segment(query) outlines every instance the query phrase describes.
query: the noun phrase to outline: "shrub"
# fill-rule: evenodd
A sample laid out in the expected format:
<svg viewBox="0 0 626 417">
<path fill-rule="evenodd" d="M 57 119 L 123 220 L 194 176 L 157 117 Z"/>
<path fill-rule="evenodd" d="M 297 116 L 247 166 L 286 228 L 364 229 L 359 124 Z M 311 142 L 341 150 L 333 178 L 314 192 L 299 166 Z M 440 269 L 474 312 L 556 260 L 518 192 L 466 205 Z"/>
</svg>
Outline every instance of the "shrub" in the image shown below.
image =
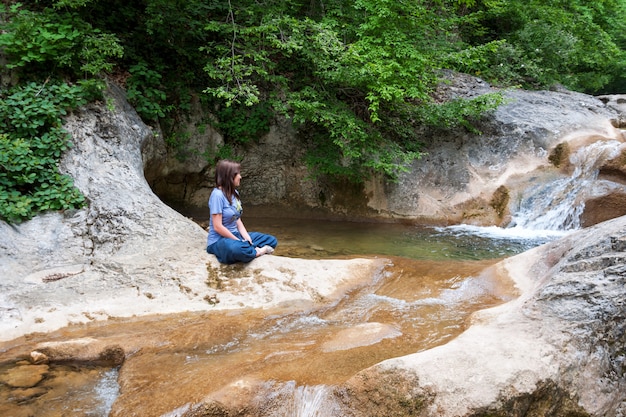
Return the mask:
<svg viewBox="0 0 626 417">
<path fill-rule="evenodd" d="M 71 178 L 58 172 L 58 163 L 64 152 L 70 145 L 67 132 L 62 129 L 62 116 L 72 109 L 86 102 L 85 91 L 81 86 L 61 83 L 39 84 L 34 82 L 0 93 L 0 178 L 0 218 L 10 222 L 18 222 L 29 219 L 41 211 L 72 209 L 82 207 L 85 203 L 85 198 L 74 186 Z"/>
</svg>

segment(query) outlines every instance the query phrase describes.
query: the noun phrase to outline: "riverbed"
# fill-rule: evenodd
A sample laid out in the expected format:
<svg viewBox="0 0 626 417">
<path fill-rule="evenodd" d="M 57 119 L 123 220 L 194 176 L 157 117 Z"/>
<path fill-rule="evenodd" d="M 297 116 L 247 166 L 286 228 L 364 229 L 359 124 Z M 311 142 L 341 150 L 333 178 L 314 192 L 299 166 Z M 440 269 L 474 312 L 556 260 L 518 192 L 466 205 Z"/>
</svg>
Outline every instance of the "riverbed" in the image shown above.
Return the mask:
<svg viewBox="0 0 626 417">
<path fill-rule="evenodd" d="M 0 416 L 124 416 L 128 415 L 159 416 L 201 400 L 209 394 L 223 391 L 236 381 L 292 382 L 300 387 L 325 386 L 342 383 L 359 371 L 386 359 L 425 350 L 445 343 L 464 331 L 473 312 L 503 303 L 516 296 L 515 288 L 488 268 L 499 260 L 543 243 L 546 237 L 497 237 L 466 230 L 373 223 L 336 222 L 316 220 L 257 218 L 245 219 L 248 229 L 275 234 L 280 240 L 276 255 L 311 259 L 365 257 L 383 257 L 389 261 L 371 285 L 353 291 L 338 302 L 306 310 L 295 308 L 247 309 L 225 312 L 211 311 L 113 320 L 69 327 L 47 334 L 38 334 L 0 345 L 0 376 L 27 364 L 20 362 L 37 342 L 91 337 L 121 345 L 128 355 L 122 368 L 105 368 L 81 364 L 51 364 L 34 385 L 16 387 L 6 383 L 0 385 Z"/>
</svg>

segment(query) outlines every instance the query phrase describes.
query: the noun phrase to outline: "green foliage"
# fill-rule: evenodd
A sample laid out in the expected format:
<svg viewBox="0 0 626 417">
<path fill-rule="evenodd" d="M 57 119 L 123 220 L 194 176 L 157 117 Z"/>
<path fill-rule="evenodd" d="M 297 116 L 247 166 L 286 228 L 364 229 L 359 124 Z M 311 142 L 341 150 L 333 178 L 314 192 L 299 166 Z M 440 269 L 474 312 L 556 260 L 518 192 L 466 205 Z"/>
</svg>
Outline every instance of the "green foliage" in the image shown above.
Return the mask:
<svg viewBox="0 0 626 417">
<path fill-rule="evenodd" d="M 265 102 L 250 106 L 235 105 L 222 108 L 216 112 L 219 121 L 216 126 L 223 133 L 225 140 L 229 140 L 235 143 L 246 143 L 257 140 L 269 131 L 272 114 L 269 103 Z"/>
<path fill-rule="evenodd" d="M 22 83 L 10 89 L 0 91 L 0 218 L 10 222 L 25 221 L 40 212 L 78 208 L 85 204 L 85 197 L 74 187 L 71 177 L 59 173 L 58 164 L 63 154 L 69 147 L 68 134 L 62 130 L 62 119 L 67 113 L 91 100 L 101 98 L 105 83 L 93 76 L 113 69 L 112 58 L 122 57 L 122 49 L 115 35 L 105 33 L 82 20 L 77 13 L 59 9 L 83 6 L 87 1 L 57 1 L 57 9 L 45 8 L 28 9 L 19 3 L 0 9 L 1 18 L 0 45 L 7 60 L 6 70 L 10 70 L 21 79 Z M 52 81 L 61 77 L 79 80 L 72 83 Z"/>
<path fill-rule="evenodd" d="M 254 6 L 250 4 L 240 8 L 231 7 L 224 19 L 211 21 L 206 27 L 213 41 L 202 49 L 210 56 L 204 70 L 215 83 L 204 91 L 230 106 L 250 106 L 263 100 L 270 102 L 276 112 L 291 117 L 303 137 L 307 139 L 310 151 L 305 160 L 315 173 L 343 176 L 359 182 L 378 172 L 394 179 L 413 160 L 421 156 L 414 131 L 417 125 L 402 119 L 406 116 L 415 123 L 435 124 L 440 127 L 464 126 L 472 131 L 471 122 L 481 113 L 494 108 L 500 103 L 494 96 L 471 102 L 460 101 L 435 107 L 430 95 L 438 80 L 439 69 L 461 42 L 455 31 L 457 18 L 453 4 L 425 2 L 399 3 L 389 0 L 360 0 L 352 4 L 337 2 L 328 4 L 326 10 L 317 20 L 302 15 L 296 16 L 290 9 L 277 6 L 260 14 L 254 13 Z M 472 6 L 473 2 L 458 2 L 458 7 Z M 243 122 L 229 117 L 228 121 L 244 126 Z"/>
<path fill-rule="evenodd" d="M 189 157 L 191 153 L 196 151 L 187 147 L 190 139 L 190 133 L 186 132 L 182 133 L 176 131 L 166 137 L 165 138 L 165 143 L 169 148 L 174 150 L 177 161 L 183 162 Z"/>
<path fill-rule="evenodd" d="M 85 202 L 84 196 L 75 188 L 70 177 L 59 173 L 58 163 L 65 150 L 69 147 L 68 135 L 61 127 L 62 122 L 61 117 L 73 108 L 85 103 L 85 91 L 82 87 L 59 83 L 43 84 L 30 83 L 2 93 L 0 103 L 0 163 L 0 218 L 10 222 L 17 222 L 28 219 L 41 211 L 70 209 L 81 207 Z"/>
<path fill-rule="evenodd" d="M 470 99 L 456 99 L 440 104 L 433 104 L 417 108 L 414 116 L 423 124 L 447 130 L 452 128 L 463 127 L 469 131 L 477 134 L 481 134 L 474 126 L 472 122 L 477 120 L 487 112 L 495 109 L 504 102 L 504 98 L 501 93 L 489 93 Z"/>
<path fill-rule="evenodd" d="M 406 164 L 420 157 L 420 153 L 410 147 L 403 147 L 400 143 L 387 139 L 377 131 L 371 129 L 369 124 L 355 117 L 352 111 L 343 102 L 323 103 L 302 99 L 302 94 L 294 94 L 289 101 L 294 110 L 294 122 L 305 130 L 313 131 L 312 140 L 305 160 L 314 175 L 319 174 L 344 177 L 354 182 L 361 182 L 375 173 L 382 173 L 394 180 L 400 172 L 406 171 Z M 313 124 L 317 127 L 309 129 Z"/>
<path fill-rule="evenodd" d="M 536 0 L 529 5 L 518 0 L 416 2 L 400 3 L 389 0 L 359 0 L 351 3 L 333 2 L 325 4 L 325 11 L 307 9 L 305 3 L 263 5 L 262 14 L 253 3 L 230 6 L 221 19 L 215 19 L 205 25 L 212 41 L 203 49 L 208 55 L 205 72 L 215 82 L 204 91 L 230 106 L 253 105 L 268 98 L 276 112 L 292 117 L 304 137 L 310 140 L 309 165 L 320 173 L 347 176 L 358 181 L 377 171 L 394 178 L 411 159 L 420 156 L 414 133 L 416 125 L 424 124 L 447 129 L 460 127 L 478 133 L 471 122 L 503 102 L 500 95 L 435 104 L 430 97 L 440 68 L 450 68 L 477 75 L 502 86 L 519 85 L 538 88 L 560 82 L 573 89 L 598 90 L 618 72 L 610 68 L 623 51 L 617 50 L 606 30 L 609 21 L 600 22 L 610 9 L 589 8 L 584 1 L 547 3 Z M 606 0 L 606 5 L 619 1 L 623 6 L 623 0 Z"/>
<path fill-rule="evenodd" d="M 114 67 L 109 58 L 121 57 L 123 52 L 115 35 L 104 33 L 85 22 L 76 13 L 45 9 L 39 13 L 13 6 L 0 35 L 0 46 L 9 59 L 8 68 L 18 68 L 29 74 L 37 73 L 50 74 L 54 71 L 71 70 L 72 74 L 96 75 L 103 71 L 109 71 Z"/>
<path fill-rule="evenodd" d="M 234 150 L 232 146 L 225 144 L 226 145 L 221 145 L 214 151 L 209 151 L 205 152 L 204 156 L 211 165 L 215 165 L 219 160 L 225 159 L 235 161 L 241 161 L 242 157 L 237 155 Z"/>
<path fill-rule="evenodd" d="M 360 181 L 377 171 L 394 177 L 406 162 L 416 157 L 418 153 L 394 144 L 393 138 L 383 139 L 379 128 L 381 108 L 409 99 L 428 100 L 427 90 L 436 78 L 427 58 L 409 44 L 420 38 L 413 33 L 416 28 L 412 22 L 417 13 L 404 19 L 404 26 L 388 27 L 379 16 L 363 24 L 361 34 L 351 33 L 351 42 L 347 42 L 341 32 L 342 23 L 332 18 L 327 18 L 317 21 L 307 18 L 297 19 L 282 12 L 266 13 L 259 22 L 243 10 L 231 9 L 226 21 L 210 23 L 207 28 L 219 42 L 214 42 L 204 49 L 212 55 L 204 71 L 218 83 L 204 91 L 225 102 L 227 106 L 253 105 L 267 97 L 276 112 L 292 117 L 295 123 L 303 129 L 315 129 L 314 136 L 319 143 L 313 143 L 307 161 L 319 173 L 342 175 Z M 368 9 L 364 16 L 388 13 L 384 10 Z M 386 40 L 396 39 L 390 43 L 376 39 L 376 32 L 383 33 Z M 401 8 L 390 1 L 389 6 L 397 13 Z M 375 5 L 361 2 L 362 7 Z"/>
<path fill-rule="evenodd" d="M 135 108 L 138 113 L 144 120 L 151 121 L 155 121 L 166 116 L 166 113 L 170 111 L 172 107 L 165 104 L 167 96 L 161 85 L 161 75 L 158 71 L 148 68 L 147 64 L 141 62 L 131 67 L 129 71 L 131 75 L 127 81 L 127 97 L 129 101 Z"/>
<path fill-rule="evenodd" d="M 473 122 L 502 102 L 499 95 L 436 104 L 431 96 L 443 68 L 477 75 L 500 87 L 546 88 L 558 83 L 583 92 L 622 92 L 626 85 L 626 0 L 450 0 L 398 2 L 391 0 L 370 0 L 313 2 L 298 0 L 267 2 L 244 0 L 236 2 L 207 2 L 203 0 L 145 0 L 137 3 L 120 0 L 26 0 L 2 11 L 0 41 L 11 66 L 25 81 L 31 77 L 41 80 L 52 74 L 77 78 L 112 70 L 125 78 L 129 99 L 146 121 L 160 123 L 171 146 L 182 156 L 191 152 L 184 138 L 175 135 L 181 117 L 190 110 L 190 96 L 204 91 L 203 101 L 213 111 L 226 143 L 217 153 L 234 154 L 234 149 L 266 133 L 270 119 L 278 114 L 290 117 L 310 151 L 306 160 L 316 173 L 345 176 L 358 182 L 377 172 L 394 178 L 420 153 L 415 131 L 423 124 L 451 130 L 460 127 L 475 132 Z"/>
<path fill-rule="evenodd" d="M 83 7 L 92 2 L 94 0 L 57 0 L 54 5 L 55 10 L 56 9 L 69 8 L 74 9 L 78 8 Z"/>
<path fill-rule="evenodd" d="M 605 0 L 594 2 L 583 0 L 558 0 L 550 2 L 539 0 L 524 1 L 484 0 L 477 2 L 466 16 L 463 37 L 470 44 L 468 49 L 453 52 L 446 61 L 452 68 L 480 75 L 490 81 L 504 85 L 519 84 L 528 88 L 544 88 L 558 83 L 574 90 L 595 93 L 618 78 L 625 79 L 623 74 L 626 67 L 626 45 L 625 38 L 626 22 L 623 18 L 626 8 L 625 0 Z"/>
<path fill-rule="evenodd" d="M 355 41 L 349 45 L 347 71 L 343 71 L 342 78 L 349 77 L 352 85 L 363 90 L 369 105 L 370 117 L 373 122 L 378 121 L 378 110 L 383 104 L 413 100 L 428 102 L 430 90 L 437 80 L 436 72 L 439 60 L 435 52 L 445 51 L 453 38 L 451 33 L 452 17 L 445 9 L 437 7 L 437 3 L 410 2 L 406 4 L 388 0 L 382 1 L 360 0 L 355 3 L 355 9 L 363 12 L 363 19 L 355 34 Z"/>
</svg>

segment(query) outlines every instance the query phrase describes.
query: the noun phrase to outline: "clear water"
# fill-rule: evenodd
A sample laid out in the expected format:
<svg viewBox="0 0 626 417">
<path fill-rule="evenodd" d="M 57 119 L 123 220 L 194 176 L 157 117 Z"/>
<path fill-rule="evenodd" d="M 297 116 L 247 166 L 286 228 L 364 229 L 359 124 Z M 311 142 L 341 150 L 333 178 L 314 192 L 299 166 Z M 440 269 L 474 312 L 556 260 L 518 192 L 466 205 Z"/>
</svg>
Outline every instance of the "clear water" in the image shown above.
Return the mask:
<svg viewBox="0 0 626 417">
<path fill-rule="evenodd" d="M 104 417 L 109 415 L 113 404 L 119 393 L 119 386 L 117 381 L 118 373 L 117 369 L 75 364 L 55 364 L 48 366 L 41 380 L 34 387 L 24 386 L 11 386 L 11 380 L 8 376 L 17 369 L 24 369 L 23 373 L 27 375 L 29 366 L 25 361 L 0 362 L 0 416 L 15 417 L 29 416 L 46 417 Z"/>
<path fill-rule="evenodd" d="M 248 218 L 244 217 L 244 222 L 249 231 L 257 231 L 275 235 L 280 240 L 277 254 L 281 255 L 315 259 L 333 257 L 376 256 L 395 256 L 418 260 L 477 260 L 503 258 L 520 253 L 564 235 L 566 232 L 535 231 L 489 227 L 457 226 L 443 228 L 381 223 L 362 223 L 293 219 Z"/>
</svg>

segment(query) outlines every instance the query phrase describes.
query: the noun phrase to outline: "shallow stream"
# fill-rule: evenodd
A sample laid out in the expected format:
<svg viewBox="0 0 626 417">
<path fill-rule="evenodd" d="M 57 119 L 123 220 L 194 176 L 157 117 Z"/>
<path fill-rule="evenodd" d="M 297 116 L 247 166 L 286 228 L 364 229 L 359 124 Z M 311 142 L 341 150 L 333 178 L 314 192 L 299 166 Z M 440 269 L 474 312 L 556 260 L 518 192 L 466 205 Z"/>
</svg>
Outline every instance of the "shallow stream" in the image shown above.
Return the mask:
<svg viewBox="0 0 626 417">
<path fill-rule="evenodd" d="M 232 382 L 245 380 L 287 382 L 292 381 L 297 387 L 317 387 L 342 383 L 359 371 L 389 358 L 421 351 L 446 343 L 464 330 L 471 313 L 506 302 L 517 295 L 511 284 L 491 275 L 488 267 L 501 259 L 524 251 L 551 239 L 545 236 L 524 237 L 498 236 L 486 229 L 481 233 L 474 229 L 454 228 L 438 229 L 395 224 L 361 223 L 255 218 L 245 219 L 248 229 L 275 234 L 280 240 L 276 255 L 310 258 L 373 256 L 388 258 L 389 262 L 374 284 L 349 294 L 337 303 L 310 310 L 263 310 L 243 309 L 239 311 L 193 313 L 110 321 L 66 328 L 47 335 L 31 335 L 16 343 L 0 344 L 0 376 L 16 369 L 20 360 L 38 341 L 61 340 L 89 336 L 119 344 L 130 354 L 120 370 L 80 366 L 50 366 L 36 385 L 18 387 L 0 384 L 0 416 L 152 416 L 173 415 L 212 393 L 225 390 Z"/>
</svg>

